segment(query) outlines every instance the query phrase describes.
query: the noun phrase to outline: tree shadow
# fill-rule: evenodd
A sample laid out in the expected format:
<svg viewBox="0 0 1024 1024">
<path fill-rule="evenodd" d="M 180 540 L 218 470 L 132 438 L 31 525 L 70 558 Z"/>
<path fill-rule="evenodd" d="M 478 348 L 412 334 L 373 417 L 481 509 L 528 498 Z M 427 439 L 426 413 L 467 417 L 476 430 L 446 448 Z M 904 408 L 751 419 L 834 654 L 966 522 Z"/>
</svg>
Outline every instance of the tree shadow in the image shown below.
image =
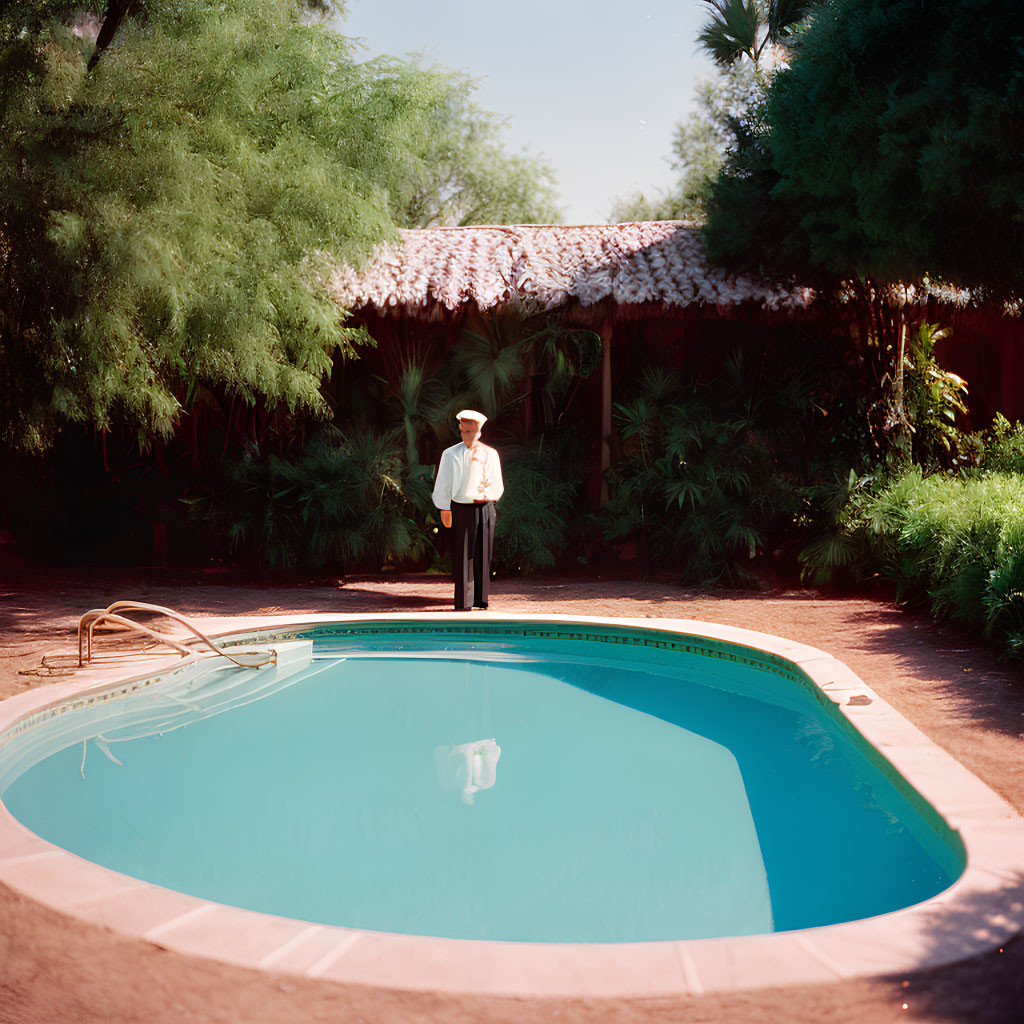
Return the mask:
<svg viewBox="0 0 1024 1024">
<path fill-rule="evenodd" d="M 941 701 L 952 713 L 966 713 L 974 721 L 995 732 L 1015 738 L 1024 738 L 1024 683 L 1019 666 L 999 659 L 993 650 L 951 625 L 933 622 L 921 613 L 880 606 L 874 609 L 851 612 L 849 621 L 860 633 L 856 644 L 866 652 L 891 659 L 906 671 L 907 685 L 919 689 L 926 688 L 935 701 Z"/>
<path fill-rule="evenodd" d="M 908 1005 L 907 1018 L 975 1024 L 1007 1024 L 1024 1019 L 1024 936 L 1019 932 L 1010 940 L 991 950 L 961 961 L 880 979 L 896 987 Z M 956 906 L 935 911 L 934 923 L 929 935 L 927 956 L 938 956 L 942 948 L 966 935 L 997 934 L 993 929 L 1005 925 L 1006 915 L 1018 922 L 1024 918 L 1024 871 L 998 888 L 957 902 Z"/>
</svg>

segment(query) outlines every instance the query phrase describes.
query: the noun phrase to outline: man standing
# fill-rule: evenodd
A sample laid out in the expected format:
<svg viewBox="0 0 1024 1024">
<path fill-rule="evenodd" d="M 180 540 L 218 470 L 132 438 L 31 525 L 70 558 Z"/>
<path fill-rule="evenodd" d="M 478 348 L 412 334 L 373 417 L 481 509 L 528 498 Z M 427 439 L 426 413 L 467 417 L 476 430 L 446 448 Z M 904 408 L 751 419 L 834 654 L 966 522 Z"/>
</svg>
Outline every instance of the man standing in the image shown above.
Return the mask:
<svg viewBox="0 0 1024 1024">
<path fill-rule="evenodd" d="M 504 490 L 498 451 L 480 442 L 481 430 L 488 417 L 474 410 L 462 410 L 457 416 L 462 441 L 443 451 L 432 496 L 434 505 L 439 509 L 443 526 L 452 529 L 452 562 L 455 588 L 454 605 L 456 611 L 470 611 L 473 607 L 488 608 L 490 566 L 496 518 L 495 503 L 502 495 Z"/>
</svg>

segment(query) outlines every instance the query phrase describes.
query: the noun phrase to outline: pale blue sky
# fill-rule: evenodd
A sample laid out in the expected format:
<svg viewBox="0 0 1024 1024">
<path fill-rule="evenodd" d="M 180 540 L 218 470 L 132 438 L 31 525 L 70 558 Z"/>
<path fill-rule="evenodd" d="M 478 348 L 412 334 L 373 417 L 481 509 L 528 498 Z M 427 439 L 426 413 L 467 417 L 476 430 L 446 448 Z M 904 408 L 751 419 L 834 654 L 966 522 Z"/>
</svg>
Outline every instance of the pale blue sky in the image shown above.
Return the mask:
<svg viewBox="0 0 1024 1024">
<path fill-rule="evenodd" d="M 557 172 L 565 223 L 605 223 L 614 196 L 671 185 L 674 177 L 668 165 L 673 128 L 691 109 L 695 79 L 711 73 L 712 63 L 696 50 L 696 35 L 707 15 L 696 0 L 517 0 L 505 4 L 489 0 L 348 0 L 348 18 L 338 27 L 346 35 L 363 39 L 366 59 L 384 53 L 400 56 L 423 50 L 426 62 L 463 70 L 480 80 L 477 101 L 483 108 L 508 117 L 506 148 L 544 156 Z"/>
</svg>

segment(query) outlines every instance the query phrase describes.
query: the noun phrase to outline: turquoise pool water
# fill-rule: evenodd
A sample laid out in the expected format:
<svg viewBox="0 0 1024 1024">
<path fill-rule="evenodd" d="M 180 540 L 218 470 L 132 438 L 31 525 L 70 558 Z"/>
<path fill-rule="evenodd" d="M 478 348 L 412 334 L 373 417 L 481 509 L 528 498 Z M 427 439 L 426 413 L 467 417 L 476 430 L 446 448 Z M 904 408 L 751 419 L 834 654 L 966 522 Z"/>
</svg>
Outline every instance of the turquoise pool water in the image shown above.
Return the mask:
<svg viewBox="0 0 1024 1024">
<path fill-rule="evenodd" d="M 219 902 L 300 919 L 385 931 L 468 938 L 562 942 L 679 939 L 760 933 L 832 923 L 886 913 L 926 899 L 950 885 L 964 868 L 956 837 L 823 700 L 779 660 L 722 644 L 658 643 L 630 631 L 495 628 L 469 633 L 417 626 L 314 631 L 314 661 L 295 672 L 227 669 L 193 690 L 179 682 L 59 716 L 8 743 L 0 760 L 0 799 L 27 827 L 60 847 L 126 874 Z"/>
</svg>

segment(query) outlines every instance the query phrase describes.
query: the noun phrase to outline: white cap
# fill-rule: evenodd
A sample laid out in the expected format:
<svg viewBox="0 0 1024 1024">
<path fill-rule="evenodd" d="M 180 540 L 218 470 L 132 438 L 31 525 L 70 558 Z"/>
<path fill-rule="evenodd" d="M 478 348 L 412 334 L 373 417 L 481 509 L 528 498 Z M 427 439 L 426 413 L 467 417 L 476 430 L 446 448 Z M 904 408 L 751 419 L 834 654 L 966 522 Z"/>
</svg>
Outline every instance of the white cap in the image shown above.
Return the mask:
<svg viewBox="0 0 1024 1024">
<path fill-rule="evenodd" d="M 481 426 L 487 422 L 487 417 L 483 414 L 474 410 L 469 409 L 460 411 L 455 418 L 459 421 L 466 419 L 472 420 L 478 422 Z"/>
</svg>

